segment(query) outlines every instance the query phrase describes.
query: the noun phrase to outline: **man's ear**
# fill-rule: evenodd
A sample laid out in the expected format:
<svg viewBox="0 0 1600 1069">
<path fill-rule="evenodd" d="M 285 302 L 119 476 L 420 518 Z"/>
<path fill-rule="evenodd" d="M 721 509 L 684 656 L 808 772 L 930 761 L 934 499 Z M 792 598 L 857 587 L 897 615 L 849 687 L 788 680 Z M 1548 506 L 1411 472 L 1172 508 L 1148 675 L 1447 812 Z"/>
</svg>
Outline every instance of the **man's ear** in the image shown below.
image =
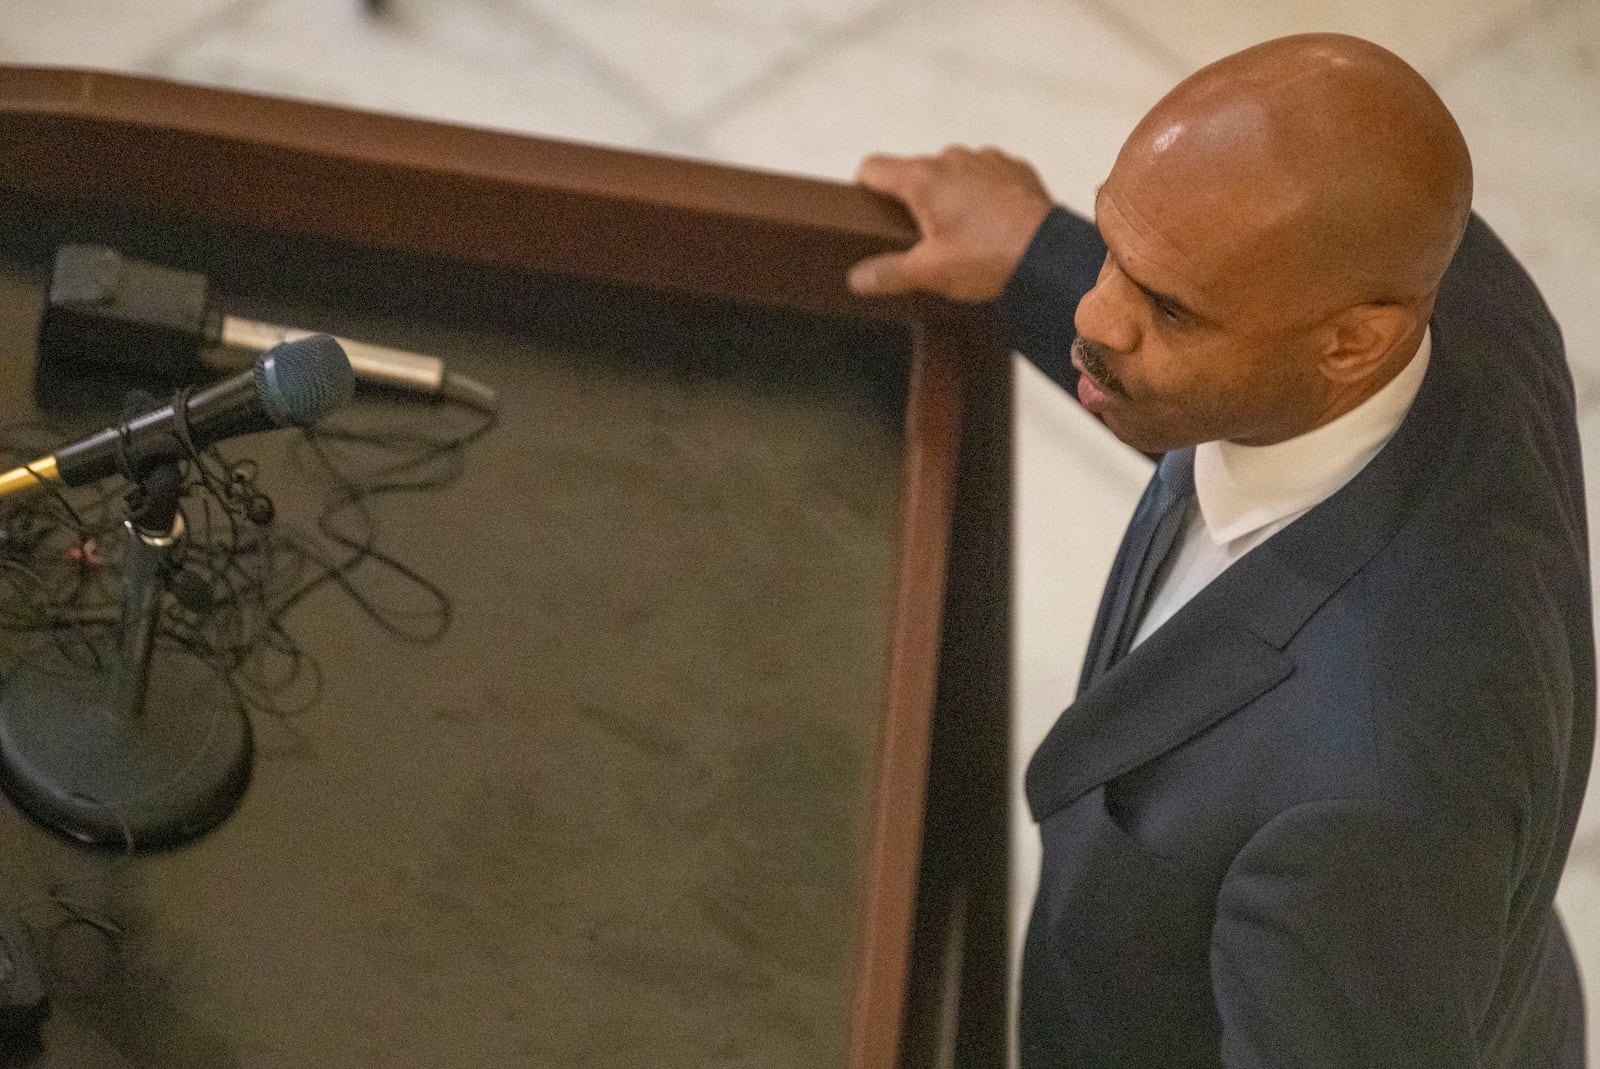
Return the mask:
<svg viewBox="0 0 1600 1069">
<path fill-rule="evenodd" d="M 1330 382 L 1341 385 L 1355 385 L 1386 369 L 1396 368 L 1415 352 L 1426 325 L 1424 316 L 1411 306 L 1397 303 L 1367 303 L 1346 308 L 1328 323 L 1327 342 L 1318 360 L 1319 371 Z"/>
</svg>

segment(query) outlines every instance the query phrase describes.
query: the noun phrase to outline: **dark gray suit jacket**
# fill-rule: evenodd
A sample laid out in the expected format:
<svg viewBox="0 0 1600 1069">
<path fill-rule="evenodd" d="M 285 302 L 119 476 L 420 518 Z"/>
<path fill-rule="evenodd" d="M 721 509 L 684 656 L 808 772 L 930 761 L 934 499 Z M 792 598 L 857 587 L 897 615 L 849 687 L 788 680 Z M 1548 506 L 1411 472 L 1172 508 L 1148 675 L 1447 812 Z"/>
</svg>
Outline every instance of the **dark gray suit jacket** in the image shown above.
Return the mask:
<svg viewBox="0 0 1600 1069">
<path fill-rule="evenodd" d="M 1301 1069 L 1335 1067 L 1576 1069 L 1582 1065 L 1582 999 L 1568 944 L 1551 906 L 1582 802 L 1594 734 L 1595 686 L 1585 514 L 1572 388 L 1558 331 L 1525 271 L 1476 217 L 1448 274 L 1432 321 L 1433 357 L 1417 398 L 1391 442 L 1351 482 L 1233 565 L 1096 683 L 1081 689 L 1031 760 L 1025 790 L 1043 841 L 1043 869 L 1022 965 L 1021 1037 L 1023 1067 Z M 1058 208 L 1040 230 L 1001 301 L 1018 347 L 1069 386 L 1071 319 L 1105 252 L 1092 226 Z"/>
</svg>

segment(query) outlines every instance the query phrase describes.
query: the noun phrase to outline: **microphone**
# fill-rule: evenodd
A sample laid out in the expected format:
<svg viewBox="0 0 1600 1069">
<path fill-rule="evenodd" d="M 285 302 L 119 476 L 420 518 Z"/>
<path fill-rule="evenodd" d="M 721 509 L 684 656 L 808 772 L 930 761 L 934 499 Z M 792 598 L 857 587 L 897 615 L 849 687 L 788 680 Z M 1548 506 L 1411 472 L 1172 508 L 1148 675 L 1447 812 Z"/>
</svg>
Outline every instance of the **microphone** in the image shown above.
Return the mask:
<svg viewBox="0 0 1600 1069">
<path fill-rule="evenodd" d="M 447 398 L 492 414 L 498 406 L 497 394 L 490 388 L 462 374 L 448 370 L 438 358 L 339 337 L 334 338 L 344 349 L 357 378 L 365 382 Z M 221 316 L 216 325 L 216 340 L 225 349 L 259 352 L 281 342 L 298 340 L 311 336 L 313 331 L 232 316 Z"/>
<path fill-rule="evenodd" d="M 223 314 L 209 307 L 206 276 L 136 259 L 107 246 L 71 244 L 58 247 L 39 337 L 39 355 L 68 363 L 83 361 L 172 378 L 201 378 L 238 369 L 235 352 L 261 352 L 281 342 L 301 340 L 314 332 Z M 359 381 L 449 399 L 492 413 L 499 403 L 493 389 L 448 368 L 439 358 L 337 337 Z"/>
<path fill-rule="evenodd" d="M 78 487 L 117 472 L 124 467 L 185 456 L 191 446 L 197 450 L 232 436 L 289 426 L 309 426 L 353 394 L 354 376 L 349 360 L 337 341 L 326 335 L 314 335 L 300 340 L 282 343 L 260 354 L 250 369 L 163 406 L 100 431 L 46 456 L 0 475 L 0 496 L 33 487 L 47 480 Z"/>
</svg>

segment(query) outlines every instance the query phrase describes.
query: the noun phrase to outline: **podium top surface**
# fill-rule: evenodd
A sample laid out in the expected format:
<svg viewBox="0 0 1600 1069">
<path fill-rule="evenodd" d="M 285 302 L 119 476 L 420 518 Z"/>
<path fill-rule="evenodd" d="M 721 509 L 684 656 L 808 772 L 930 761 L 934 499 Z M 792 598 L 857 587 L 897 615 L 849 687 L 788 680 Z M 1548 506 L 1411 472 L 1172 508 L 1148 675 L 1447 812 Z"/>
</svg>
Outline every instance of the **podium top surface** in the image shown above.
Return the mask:
<svg viewBox="0 0 1600 1069">
<path fill-rule="evenodd" d="M 72 977 L 40 1066 L 384 1064 L 381 1058 L 475 1045 L 465 1064 L 535 1066 L 895 1064 L 910 980 L 912 927 L 962 422 L 974 367 L 1001 381 L 1007 363 L 977 317 L 930 302 L 857 300 L 842 284 L 849 263 L 914 237 L 898 207 L 855 187 L 101 73 L 0 67 L 0 410 L 11 423 L 50 414 L 32 349 L 54 247 L 89 240 L 207 275 L 224 310 L 432 354 L 501 390 L 501 424 L 470 453 L 459 484 L 381 513 L 385 544 L 451 593 L 458 615 L 444 642 L 415 650 L 382 638 L 330 590 L 306 602 L 294 623 L 330 676 L 326 701 L 294 725 L 262 724 L 263 754 L 241 813 L 196 847 L 129 865 L 75 855 L 0 806 L 0 838 L 11 857 L 8 900 L 81 876 L 132 936 L 113 968 L 79 924 L 58 948 Z M 288 514 L 317 507 L 285 436 L 245 440 Z M 392 396 L 355 413 L 357 422 L 417 418 Z M 92 385 L 69 370 L 66 393 L 82 398 Z"/>
</svg>

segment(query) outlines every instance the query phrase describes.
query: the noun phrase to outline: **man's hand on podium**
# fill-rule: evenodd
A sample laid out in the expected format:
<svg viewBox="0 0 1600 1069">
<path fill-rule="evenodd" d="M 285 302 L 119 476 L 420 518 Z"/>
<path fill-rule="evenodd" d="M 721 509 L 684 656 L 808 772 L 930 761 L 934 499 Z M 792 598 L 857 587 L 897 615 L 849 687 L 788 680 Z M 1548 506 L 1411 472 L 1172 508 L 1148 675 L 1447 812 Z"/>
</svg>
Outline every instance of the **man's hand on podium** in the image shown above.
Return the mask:
<svg viewBox="0 0 1600 1069">
<path fill-rule="evenodd" d="M 848 284 L 857 295 L 881 296 L 921 290 L 970 303 L 998 297 L 1053 202 L 1032 166 L 992 148 L 977 150 L 952 145 L 936 156 L 904 157 L 873 155 L 863 160 L 856 178 L 864 187 L 893 196 L 906 206 L 918 228 L 921 240 L 904 252 L 880 254 L 859 262 L 849 271 Z"/>
</svg>

